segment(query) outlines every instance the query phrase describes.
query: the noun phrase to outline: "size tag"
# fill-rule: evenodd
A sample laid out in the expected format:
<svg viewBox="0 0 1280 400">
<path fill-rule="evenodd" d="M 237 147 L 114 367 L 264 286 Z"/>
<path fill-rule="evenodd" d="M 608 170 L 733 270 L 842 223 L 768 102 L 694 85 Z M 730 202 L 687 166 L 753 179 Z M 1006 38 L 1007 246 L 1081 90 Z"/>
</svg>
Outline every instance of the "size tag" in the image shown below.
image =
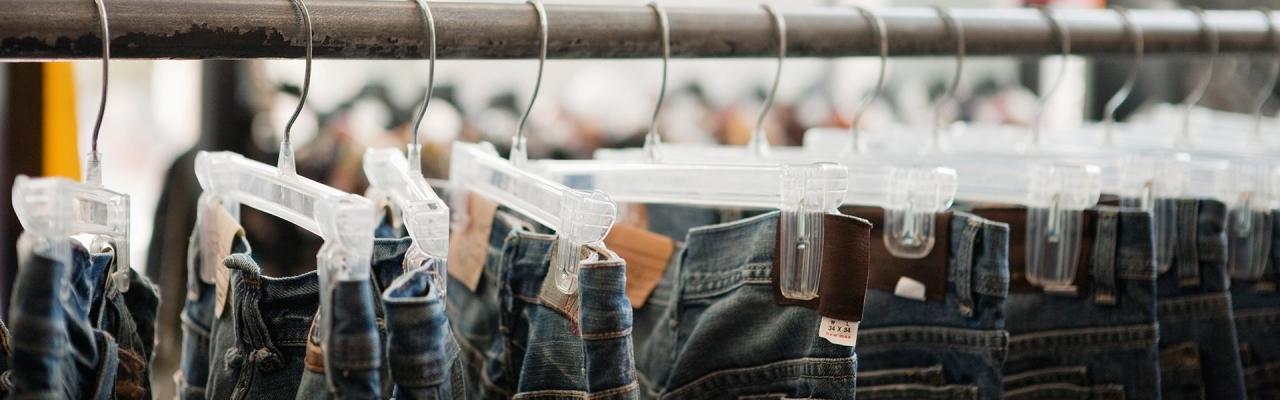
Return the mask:
<svg viewBox="0 0 1280 400">
<path fill-rule="evenodd" d="M 483 272 L 495 215 L 497 211 L 498 204 L 475 194 L 471 194 L 468 198 L 468 226 L 460 232 L 454 232 L 449 242 L 449 266 L 447 270 L 448 275 L 461 282 L 471 291 L 475 291 Z"/>
<path fill-rule="evenodd" d="M 923 283 L 911 278 L 903 276 L 898 281 L 895 287 L 894 294 L 899 297 L 920 301 L 926 301 L 926 287 Z"/>
<path fill-rule="evenodd" d="M 845 321 L 827 317 L 822 317 L 822 322 L 819 328 L 819 336 L 834 344 L 852 347 L 856 345 L 859 322 Z"/>
</svg>

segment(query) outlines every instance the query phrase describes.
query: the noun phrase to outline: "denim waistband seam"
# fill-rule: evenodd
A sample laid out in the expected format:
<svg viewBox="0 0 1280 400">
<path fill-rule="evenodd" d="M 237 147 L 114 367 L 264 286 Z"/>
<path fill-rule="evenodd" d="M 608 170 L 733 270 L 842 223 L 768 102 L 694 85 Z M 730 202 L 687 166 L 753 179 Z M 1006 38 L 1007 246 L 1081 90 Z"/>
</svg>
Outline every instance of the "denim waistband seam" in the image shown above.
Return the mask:
<svg viewBox="0 0 1280 400">
<path fill-rule="evenodd" d="M 1255 309 L 1233 310 L 1233 317 L 1237 326 L 1243 328 L 1250 328 L 1254 327 L 1263 328 L 1274 328 L 1280 324 L 1280 308 L 1268 308 L 1264 309 Z"/>
<path fill-rule="evenodd" d="M 1096 348 L 1102 346 L 1108 347 L 1149 346 L 1156 345 L 1158 338 L 1158 331 L 1157 324 L 1148 324 L 1108 327 L 1102 327 L 1062 330 L 1017 335 L 1010 338 L 1008 347 L 1010 358 L 1016 354 L 1048 352 L 1058 352 L 1065 348 Z"/>
<path fill-rule="evenodd" d="M 858 332 L 859 349 L 864 350 L 882 348 L 894 348 L 908 346 L 930 346 L 954 348 L 963 348 L 990 351 L 996 351 L 1003 350 L 1008 342 L 1008 333 L 1002 330 L 977 330 L 942 327 L 920 326 L 903 326 L 886 328 L 864 329 Z"/>
<path fill-rule="evenodd" d="M 580 336 L 585 340 L 600 340 L 622 338 L 632 334 L 632 328 L 629 327 L 618 331 L 598 333 L 584 333 Z"/>
<path fill-rule="evenodd" d="M 1253 390 L 1280 382 L 1280 362 L 1275 362 L 1258 365 L 1245 367 L 1243 370 L 1247 388 Z"/>
<path fill-rule="evenodd" d="M 621 394 L 628 393 L 639 390 L 639 384 L 633 381 L 632 383 L 624 386 L 595 393 L 590 393 L 588 397 L 592 399 L 613 396 Z"/>
<path fill-rule="evenodd" d="M 677 397 L 684 393 L 700 393 L 705 394 L 722 388 L 740 385 L 736 377 L 748 374 L 767 374 L 785 378 L 804 377 L 816 379 L 854 379 L 856 375 L 856 359 L 852 357 L 848 358 L 805 358 L 786 360 L 758 366 L 723 370 L 709 374 L 672 391 L 667 393 L 665 397 Z M 751 380 L 758 382 L 768 378 Z"/>
<path fill-rule="evenodd" d="M 1157 314 L 1161 320 L 1168 318 L 1227 315 L 1231 310 L 1230 295 L 1225 292 L 1190 296 L 1163 298 L 1157 302 Z"/>
<path fill-rule="evenodd" d="M 772 263 L 749 263 L 732 270 L 717 272 L 695 272 L 696 269 L 683 271 L 682 277 L 683 281 L 681 285 L 682 298 L 699 298 L 716 296 L 733 290 L 743 285 L 750 284 L 773 284 L 770 275 Z"/>
</svg>

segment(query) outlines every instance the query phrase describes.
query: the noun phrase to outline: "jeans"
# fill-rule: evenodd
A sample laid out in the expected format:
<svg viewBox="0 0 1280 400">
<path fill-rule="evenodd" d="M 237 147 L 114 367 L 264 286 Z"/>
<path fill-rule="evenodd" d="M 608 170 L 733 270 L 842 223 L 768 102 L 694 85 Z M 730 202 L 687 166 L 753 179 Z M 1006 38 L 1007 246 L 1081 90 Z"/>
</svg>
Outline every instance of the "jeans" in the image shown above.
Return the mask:
<svg viewBox="0 0 1280 400">
<path fill-rule="evenodd" d="M 181 314 L 182 334 L 182 352 L 179 369 L 174 376 L 178 397 L 185 400 L 201 400 L 206 398 L 211 368 L 210 362 L 211 350 L 211 331 L 215 316 L 216 288 L 214 284 L 207 283 L 200 279 L 203 260 L 200 250 L 200 230 L 197 226 L 190 238 L 188 248 L 187 297 Z M 248 252 L 248 242 L 239 239 L 232 252 Z"/>
<path fill-rule="evenodd" d="M 714 210 L 649 206 L 649 230 L 673 237 L 687 231 L 662 279 L 642 308 L 636 311 L 637 344 L 636 349 L 637 368 L 645 397 L 671 399 L 727 398 L 800 398 L 853 399 L 857 362 L 852 347 L 833 344 L 816 334 L 823 317 L 810 308 L 776 305 L 771 278 L 779 213 L 772 212 L 728 223 L 687 229 L 690 225 L 713 221 L 724 214 Z M 825 240 L 841 240 L 830 236 Z"/>
<path fill-rule="evenodd" d="M 631 307 L 625 293 L 625 263 L 602 246 L 587 245 L 579 261 L 579 289 L 575 294 L 565 295 L 557 289 L 553 279 L 546 279 L 552 261 L 555 236 L 535 233 L 500 209 L 492 228 L 483 273 L 474 293 L 457 279 L 449 278 L 446 311 L 463 354 L 470 386 L 468 392 L 477 398 L 543 397 L 550 398 L 633 398 L 637 395 L 631 339 Z"/>
<path fill-rule="evenodd" d="M 1280 399 L 1280 328 L 1280 294 L 1277 289 L 1280 279 L 1280 238 L 1280 223 L 1272 223 L 1272 229 L 1270 262 L 1259 279 L 1253 280 L 1238 279 L 1232 281 L 1231 290 L 1234 317 L 1247 392 L 1250 399 Z M 1272 213 L 1273 222 L 1280 222 L 1280 213 Z"/>
<path fill-rule="evenodd" d="M 1028 283 L 1025 276 L 1026 209 L 1004 209 L 974 210 L 975 214 L 1010 224 L 1010 295 L 1006 302 L 1006 328 L 1010 335 L 1007 358 L 1004 367 L 1005 395 L 1010 398 L 1106 398 L 1122 396 L 1129 399 L 1160 399 L 1157 341 L 1154 241 L 1151 213 L 1099 206 L 1085 211 L 1081 255 L 1074 284 L 1077 293 L 1048 293 Z"/>
<path fill-rule="evenodd" d="M 1228 290 L 1226 219 L 1226 206 L 1222 203 L 1210 200 L 1179 199 L 1159 201 L 1174 201 L 1177 212 L 1175 253 L 1171 265 L 1159 274 L 1157 281 L 1160 333 L 1162 394 L 1164 399 L 1244 399 L 1246 394 L 1238 343 L 1232 313 L 1232 300 Z"/>
<path fill-rule="evenodd" d="M 872 251 L 871 287 L 866 295 L 866 310 L 858 336 L 858 397 L 862 399 L 889 398 L 1003 399 L 1002 371 L 1008 339 L 1005 327 L 1005 303 L 1009 282 L 1008 251 L 1009 226 L 961 212 L 939 215 L 939 240 L 929 256 L 917 260 L 897 259 L 887 252 Z M 895 295 L 896 286 L 903 278 L 933 284 L 940 295 L 933 298 L 908 298 Z M 872 246 L 884 247 L 880 230 L 872 230 Z M 883 212 L 867 217 L 876 226 L 883 218 Z M 854 210 L 853 215 L 867 215 Z"/>
<path fill-rule="evenodd" d="M 394 281 L 382 295 L 382 300 L 385 307 L 388 336 L 387 357 L 390 364 L 390 377 L 394 384 L 392 397 L 398 399 L 468 399 L 464 366 L 459 355 L 459 347 L 452 334 L 452 329 L 445 313 L 445 300 L 438 276 L 428 272 L 425 267 L 408 272 Z M 445 261 L 431 259 L 432 264 Z"/>
<path fill-rule="evenodd" d="M 25 234 L 19 241 L 21 264 L 15 281 L 14 298 L 23 300 L 11 304 L 11 323 L 14 334 L 6 346 L 11 352 L 10 364 L 22 367 L 13 369 L 7 376 L 9 395 L 12 399 L 109 398 L 148 398 L 150 394 L 147 370 L 154 338 L 153 327 L 158 298 L 155 288 L 143 277 L 122 265 L 132 286 L 124 293 L 109 276 L 115 259 L 112 254 L 92 254 L 73 240 L 69 245 L 72 256 L 70 265 L 56 261 L 50 256 L 56 247 Z"/>
</svg>

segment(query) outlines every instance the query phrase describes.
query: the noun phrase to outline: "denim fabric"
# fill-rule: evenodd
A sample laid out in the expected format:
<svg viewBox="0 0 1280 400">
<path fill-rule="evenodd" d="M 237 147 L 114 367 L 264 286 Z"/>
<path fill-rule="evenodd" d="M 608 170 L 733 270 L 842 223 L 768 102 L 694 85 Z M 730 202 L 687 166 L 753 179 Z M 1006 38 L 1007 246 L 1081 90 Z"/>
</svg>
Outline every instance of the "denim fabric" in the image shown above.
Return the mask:
<svg viewBox="0 0 1280 400">
<path fill-rule="evenodd" d="M 552 280 L 545 279 L 552 263 L 555 236 L 537 233 L 500 210 L 493 225 L 482 276 L 475 292 L 451 277 L 448 285 L 446 310 L 464 357 L 471 395 L 480 398 L 635 398 L 637 394 L 631 348 L 631 307 L 626 297 L 624 262 L 605 248 L 592 245 L 584 249 L 579 266 L 579 291 L 573 295 L 562 295 Z"/>
<path fill-rule="evenodd" d="M 228 303 L 222 316 L 213 320 L 210 331 L 207 397 L 215 399 L 269 398 L 274 399 L 292 398 L 297 394 L 304 370 L 304 361 L 309 328 L 319 303 L 319 281 L 315 271 L 291 277 L 275 278 L 261 275 L 261 270 L 248 253 L 247 246 L 240 245 L 242 251 L 233 253 L 222 261 L 231 272 Z"/>
<path fill-rule="evenodd" d="M 428 268 L 420 268 L 405 274 L 394 281 L 382 295 L 382 300 L 385 306 L 388 335 L 387 357 L 391 367 L 390 377 L 394 384 L 393 399 L 468 399 L 464 366 L 459 355 L 459 347 L 452 334 L 452 329 L 445 313 L 445 300 L 438 276 L 429 272 Z M 430 259 L 433 264 L 445 261 Z"/>
<path fill-rule="evenodd" d="M 1164 399 L 1246 399 L 1245 386 L 1228 285 L 1226 222 L 1226 206 L 1222 203 L 1210 200 L 1178 199 L 1172 201 L 1177 210 L 1175 253 L 1171 265 L 1157 277 L 1160 334 L 1162 393 Z"/>
<path fill-rule="evenodd" d="M 1147 212 L 1123 210 L 1111 207 L 1097 207 L 1087 211 L 1092 222 L 1092 246 L 1081 258 L 1079 276 L 1087 277 L 1078 288 L 1079 295 L 1012 291 L 1006 302 L 1006 328 L 1011 336 L 1004 370 L 1007 396 L 1026 396 L 1027 388 L 1011 389 L 1028 374 L 1059 378 L 1061 368 L 1079 368 L 1086 372 L 1082 380 L 1047 380 L 1038 382 L 1046 392 L 1042 395 L 1060 398 L 1087 398 L 1081 392 L 1093 392 L 1093 386 L 1106 393 L 1105 385 L 1121 385 L 1126 399 L 1160 399 L 1158 366 L 1155 281 L 1154 240 L 1151 215 Z M 1011 265 L 1011 269 L 1026 270 L 1023 265 Z M 1010 242 L 1011 249 L 1022 246 Z M 1061 389 L 1060 385 L 1070 385 L 1071 389 Z M 1025 229 L 1013 225 L 1012 230 Z"/>
<path fill-rule="evenodd" d="M 688 232 L 657 287 L 641 309 L 636 311 L 637 344 L 636 349 L 637 370 L 645 397 L 671 399 L 735 398 L 800 398 L 853 399 L 857 364 L 852 347 L 832 344 L 816 334 L 822 318 L 814 309 L 776 306 L 770 275 L 779 213 L 772 212 L 724 224 L 689 228 L 691 224 L 727 219 L 715 210 L 649 206 L 650 231 L 670 236 Z"/>
<path fill-rule="evenodd" d="M 1262 276 L 1255 280 L 1237 279 L 1232 281 L 1231 292 L 1234 318 L 1246 387 L 1249 399 L 1280 399 L 1280 327 L 1280 292 L 1276 291 L 1280 283 L 1280 232 L 1280 213 L 1273 213 L 1271 254 Z"/>
<path fill-rule="evenodd" d="M 198 226 L 190 236 L 188 248 L 187 294 L 181 316 L 182 330 L 182 352 L 179 370 L 175 374 L 174 379 L 177 386 L 178 398 L 186 400 L 200 400 L 205 399 L 210 374 L 211 336 L 212 325 L 215 318 L 216 285 L 206 283 L 200 278 L 203 260 L 200 250 L 199 230 Z M 249 249 L 247 241 L 239 240 L 232 251 L 248 253 Z"/>
<path fill-rule="evenodd" d="M 117 343 L 109 333 L 93 328 L 89 318 L 93 300 L 101 289 L 94 283 L 108 270 L 113 257 L 109 254 L 93 255 L 73 240 L 69 244 L 72 254 L 71 265 L 56 261 L 50 256 L 56 247 L 25 234 L 19 240 L 20 266 L 14 282 L 13 298 L 23 300 L 10 304 L 10 322 L 13 332 L 10 364 L 22 367 L 11 370 L 9 399 L 106 399 L 113 398 L 119 361 Z"/>
<path fill-rule="evenodd" d="M 321 341 L 328 343 L 319 355 L 321 363 L 318 372 L 313 369 L 309 359 L 304 359 L 307 369 L 303 375 L 295 398 L 301 400 L 324 398 L 357 399 L 375 399 L 381 397 L 380 370 L 382 363 L 382 346 L 375 319 L 372 286 L 369 280 L 333 282 L 329 287 L 332 305 L 327 312 L 321 311 L 314 319 L 329 318 L 328 331 L 323 333 L 327 325 L 313 320 L 308 346 L 318 346 Z"/>
<path fill-rule="evenodd" d="M 961 212 L 954 212 L 951 217 L 949 243 L 935 247 L 935 251 L 948 251 L 946 302 L 924 301 L 900 297 L 891 292 L 875 288 L 868 289 L 864 316 L 858 334 L 858 397 L 863 398 L 966 398 L 1003 399 L 1002 370 L 1008 338 L 1005 330 L 1005 304 L 1009 283 L 1008 248 L 1009 225 L 994 222 Z M 873 383 L 888 378 L 884 372 L 895 369 L 907 374 L 918 375 L 912 368 L 937 366 L 944 379 L 928 391 L 917 386 L 923 382 L 887 382 L 888 386 L 882 387 Z M 879 266 L 872 260 L 873 268 L 888 266 Z M 868 377 L 867 372 L 880 372 Z"/>
<path fill-rule="evenodd" d="M 129 283 L 129 291 L 121 292 L 119 286 L 105 274 L 101 275 L 105 284 L 105 288 L 95 301 L 96 306 L 91 318 L 97 321 L 96 328 L 112 336 L 117 343 L 120 352 L 117 376 L 116 398 L 143 399 L 152 399 L 151 380 L 151 361 L 154 355 L 156 319 L 159 307 L 159 291 L 148 279 L 131 268 L 125 267 Z"/>
</svg>

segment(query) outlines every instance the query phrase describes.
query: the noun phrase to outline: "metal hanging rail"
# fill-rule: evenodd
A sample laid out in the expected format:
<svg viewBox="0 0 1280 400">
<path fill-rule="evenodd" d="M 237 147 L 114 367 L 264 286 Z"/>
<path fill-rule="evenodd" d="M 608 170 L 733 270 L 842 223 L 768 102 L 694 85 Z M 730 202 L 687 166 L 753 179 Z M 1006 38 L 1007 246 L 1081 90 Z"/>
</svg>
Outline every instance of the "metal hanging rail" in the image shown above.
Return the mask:
<svg viewBox="0 0 1280 400">
<path fill-rule="evenodd" d="M 111 26 L 113 59 L 221 59 L 300 58 L 304 55 L 305 39 L 298 11 L 286 0 L 107 0 Z M 326 59 L 424 59 L 427 37 L 419 14 L 411 1 L 307 0 L 315 31 L 315 57 Z M 99 28 L 94 2 L 85 0 L 0 0 L 0 61 L 100 58 Z M 658 24 L 651 8 L 644 6 L 547 5 L 550 58 L 659 58 Z M 431 3 L 437 25 L 439 59 L 499 59 L 536 57 L 538 35 L 533 8 L 524 3 Z M 773 57 L 777 50 L 769 16 L 757 7 L 715 9 L 668 7 L 671 30 L 671 56 L 684 58 Z M 1031 55 L 1056 53 L 1061 50 L 1045 17 L 1035 9 L 952 9 L 953 16 L 964 25 L 968 55 Z M 869 33 L 866 21 L 855 8 L 782 8 L 788 26 L 788 57 L 840 57 L 878 54 L 878 44 Z M 889 53 L 894 56 L 953 55 L 955 42 L 934 9 L 926 8 L 891 8 L 878 10 L 888 27 Z M 1112 10 L 1056 10 L 1053 15 L 1069 29 L 1073 55 L 1127 55 L 1133 50 L 1120 17 Z M 1132 20 L 1144 30 L 1146 54 L 1207 52 L 1208 44 L 1193 13 L 1186 10 L 1132 10 Z M 1275 52 L 1264 13 L 1249 10 L 1209 11 L 1206 20 L 1218 32 L 1222 52 Z"/>
</svg>

